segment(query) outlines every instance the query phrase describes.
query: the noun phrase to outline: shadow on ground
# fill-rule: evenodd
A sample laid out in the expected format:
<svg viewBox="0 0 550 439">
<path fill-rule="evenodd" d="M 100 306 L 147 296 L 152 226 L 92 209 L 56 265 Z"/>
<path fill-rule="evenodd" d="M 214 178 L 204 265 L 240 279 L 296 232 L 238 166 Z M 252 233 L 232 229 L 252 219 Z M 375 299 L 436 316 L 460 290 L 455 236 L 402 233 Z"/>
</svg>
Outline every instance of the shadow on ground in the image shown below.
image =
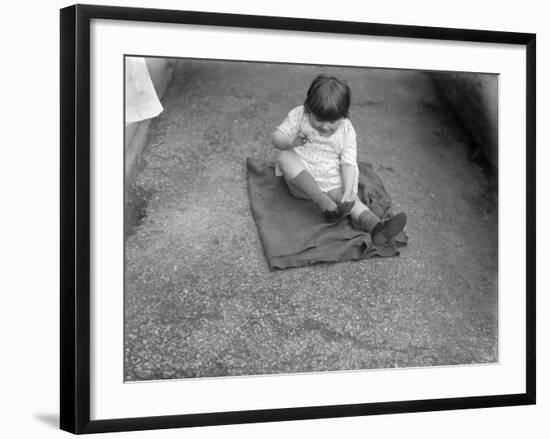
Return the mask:
<svg viewBox="0 0 550 439">
<path fill-rule="evenodd" d="M 129 381 L 176 378 L 482 363 L 497 362 L 497 212 L 495 188 L 479 167 L 467 161 L 469 143 L 438 99 L 428 77 L 419 72 L 316 67 L 229 62 L 224 63 L 177 61 L 174 80 L 164 97 L 164 112 L 155 121 L 133 189 L 145 197 L 125 246 L 125 379 Z M 269 135 L 291 108 L 300 104 L 312 78 L 320 71 L 334 72 L 350 80 L 353 93 L 352 118 L 358 137 L 360 159 L 372 162 L 393 199 L 396 211 L 407 212 L 410 243 L 397 258 L 320 265 L 274 272 L 269 271 L 251 213 L 246 190 L 245 157 L 275 158 Z"/>
<path fill-rule="evenodd" d="M 60 426 L 59 425 L 59 416 L 56 414 L 34 414 L 34 417 L 50 428 L 54 429 L 59 430 Z"/>
</svg>

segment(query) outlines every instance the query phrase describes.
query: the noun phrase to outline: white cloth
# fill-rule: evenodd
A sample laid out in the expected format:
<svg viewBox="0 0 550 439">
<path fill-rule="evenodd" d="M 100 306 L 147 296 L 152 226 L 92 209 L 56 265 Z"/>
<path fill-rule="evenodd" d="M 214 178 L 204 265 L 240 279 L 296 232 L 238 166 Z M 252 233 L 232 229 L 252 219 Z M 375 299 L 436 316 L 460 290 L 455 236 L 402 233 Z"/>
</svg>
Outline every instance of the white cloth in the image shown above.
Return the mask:
<svg viewBox="0 0 550 439">
<path fill-rule="evenodd" d="M 125 101 L 126 124 L 156 117 L 164 110 L 157 95 L 148 70 L 145 58 L 139 57 L 126 57 L 125 88 Z"/>
<path fill-rule="evenodd" d="M 304 145 L 292 149 L 301 159 L 305 168 L 313 177 L 322 190 L 326 192 L 342 186 L 341 169 L 341 164 L 348 164 L 354 166 L 356 171 L 354 189 L 357 193 L 358 175 L 358 169 L 356 159 L 357 154 L 356 133 L 349 119 L 344 119 L 336 131 L 328 137 L 321 136 L 317 130 L 310 125 L 308 116 L 305 112 L 302 104 L 290 111 L 278 130 L 293 138 L 300 132 L 306 135 L 309 141 Z M 282 174 L 278 166 L 276 166 L 276 175 L 281 176 Z"/>
</svg>

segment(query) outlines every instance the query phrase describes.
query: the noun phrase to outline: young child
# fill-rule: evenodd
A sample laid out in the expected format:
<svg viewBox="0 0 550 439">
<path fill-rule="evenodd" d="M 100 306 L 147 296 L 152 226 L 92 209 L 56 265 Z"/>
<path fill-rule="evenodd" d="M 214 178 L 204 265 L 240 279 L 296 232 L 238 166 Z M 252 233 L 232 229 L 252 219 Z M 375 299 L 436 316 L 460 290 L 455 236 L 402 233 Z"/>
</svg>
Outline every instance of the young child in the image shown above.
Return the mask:
<svg viewBox="0 0 550 439">
<path fill-rule="evenodd" d="M 357 197 L 359 172 L 356 160 L 356 134 L 348 117 L 351 97 L 350 88 L 345 82 L 333 76 L 319 75 L 313 81 L 308 90 L 304 104 L 293 109 L 272 135 L 273 146 L 281 150 L 277 160 L 276 175 L 283 176 L 292 194 L 297 197 L 314 201 L 320 208 L 328 222 L 334 222 L 350 214 L 361 230 L 371 233 L 372 241 L 377 247 L 383 245 L 404 229 L 407 215 L 400 213 L 382 221 Z"/>
</svg>

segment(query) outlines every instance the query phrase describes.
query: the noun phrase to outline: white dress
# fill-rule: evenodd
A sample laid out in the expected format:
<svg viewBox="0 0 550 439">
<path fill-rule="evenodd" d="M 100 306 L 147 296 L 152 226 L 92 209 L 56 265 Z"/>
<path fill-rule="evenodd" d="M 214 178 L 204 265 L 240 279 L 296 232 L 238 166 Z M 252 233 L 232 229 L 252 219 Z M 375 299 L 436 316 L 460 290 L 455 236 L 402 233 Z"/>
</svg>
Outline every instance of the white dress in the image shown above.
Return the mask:
<svg viewBox="0 0 550 439">
<path fill-rule="evenodd" d="M 296 147 L 292 149 L 301 159 L 305 168 L 313 177 L 322 190 L 326 192 L 342 186 L 341 169 L 341 164 L 347 164 L 355 166 L 356 172 L 353 192 L 357 193 L 358 177 L 358 171 L 356 159 L 357 149 L 355 131 L 349 119 L 344 119 L 336 131 L 328 137 L 321 136 L 317 130 L 313 128 L 309 122 L 309 117 L 305 114 L 303 104 L 290 111 L 278 130 L 293 138 L 300 132 L 307 136 L 309 141 L 305 145 Z M 276 170 L 276 176 L 283 176 L 277 165 Z"/>
<path fill-rule="evenodd" d="M 158 116 L 163 110 L 163 108 L 151 79 L 145 58 L 141 57 L 126 57 L 125 86 L 125 114 L 125 120 L 126 124 L 137 122 Z"/>
</svg>

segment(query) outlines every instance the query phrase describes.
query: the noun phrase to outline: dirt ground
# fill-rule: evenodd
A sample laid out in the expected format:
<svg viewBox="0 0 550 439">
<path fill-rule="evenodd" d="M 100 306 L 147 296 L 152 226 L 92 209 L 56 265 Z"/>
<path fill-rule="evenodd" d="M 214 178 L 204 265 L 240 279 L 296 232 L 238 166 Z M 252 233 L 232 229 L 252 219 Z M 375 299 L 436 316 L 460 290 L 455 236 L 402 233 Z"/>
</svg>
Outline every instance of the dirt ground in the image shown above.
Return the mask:
<svg viewBox="0 0 550 439">
<path fill-rule="evenodd" d="M 488 363 L 498 361 L 497 224 L 496 187 L 480 166 L 468 161 L 469 141 L 439 99 L 426 73 L 409 71 L 181 60 L 175 62 L 174 80 L 163 97 L 164 112 L 155 120 L 129 199 L 140 220 L 130 229 L 125 244 L 125 377 L 127 381 L 177 378 Z M 318 72 L 337 73 L 352 83 L 351 119 L 357 133 L 359 159 L 372 162 L 393 200 L 394 210 L 407 212 L 409 242 L 399 257 L 323 265 L 270 272 L 251 212 L 246 187 L 245 157 L 276 158 L 269 136 L 291 108 L 302 103 L 308 84 Z"/>
</svg>

